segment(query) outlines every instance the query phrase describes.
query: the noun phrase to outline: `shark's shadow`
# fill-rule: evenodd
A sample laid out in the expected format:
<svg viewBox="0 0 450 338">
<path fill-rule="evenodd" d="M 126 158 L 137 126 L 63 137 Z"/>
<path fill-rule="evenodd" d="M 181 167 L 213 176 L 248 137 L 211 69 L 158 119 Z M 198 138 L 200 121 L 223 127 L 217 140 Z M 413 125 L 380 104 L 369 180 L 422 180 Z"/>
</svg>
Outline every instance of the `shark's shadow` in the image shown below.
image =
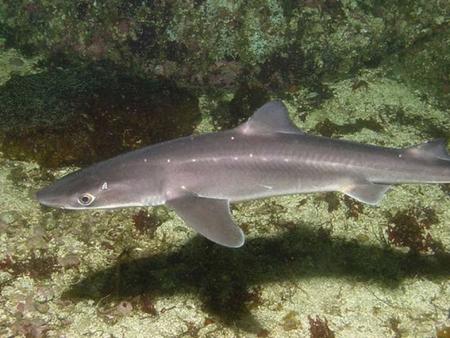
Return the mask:
<svg viewBox="0 0 450 338">
<path fill-rule="evenodd" d="M 98 271 L 73 286 L 64 293 L 64 298 L 77 299 L 92 299 L 99 300 L 107 296 L 109 300 L 119 301 L 141 295 L 149 295 L 152 299 L 177 293 L 196 293 L 203 302 L 205 311 L 212 317 L 225 323 L 233 323 L 248 331 L 256 332 L 262 328 L 252 317 L 249 308 L 261 301 L 258 297 L 258 284 L 281 281 L 299 281 L 317 276 L 327 276 L 333 278 L 346 277 L 358 282 L 374 281 L 388 288 L 395 288 L 407 276 L 424 276 L 434 279 L 448 278 L 450 274 L 450 254 L 444 253 L 428 256 L 406 254 L 395 250 L 341 239 L 331 239 L 325 230 L 316 231 L 305 225 L 301 225 L 275 238 L 257 238 L 248 240 L 242 249 L 230 249 L 217 246 L 200 237 L 194 238 L 176 251 L 135 259 L 123 260 L 112 267 Z"/>
</svg>

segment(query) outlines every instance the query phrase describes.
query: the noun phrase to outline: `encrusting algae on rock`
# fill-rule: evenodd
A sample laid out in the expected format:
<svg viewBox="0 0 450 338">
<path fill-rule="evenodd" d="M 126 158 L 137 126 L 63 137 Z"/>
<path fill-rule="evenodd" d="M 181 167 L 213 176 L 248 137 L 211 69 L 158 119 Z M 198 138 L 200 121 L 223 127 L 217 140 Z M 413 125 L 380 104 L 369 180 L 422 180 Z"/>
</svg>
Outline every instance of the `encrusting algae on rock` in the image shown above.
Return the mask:
<svg viewBox="0 0 450 338">
<path fill-rule="evenodd" d="M 386 146 L 403 147 L 439 137 L 448 138 L 448 67 L 448 16 L 450 4 L 438 0 L 397 3 L 346 1 L 258 1 L 254 3 L 217 1 L 107 2 L 65 2 L 57 3 L 16 1 L 0 3 L 0 144 L 0 192 L 3 200 L 0 206 L 0 335 L 67 336 L 91 335 L 166 336 L 312 336 L 310 319 L 322 319 L 336 336 L 381 336 L 404 335 L 445 337 L 448 331 L 450 216 L 447 186 L 405 186 L 392 189 L 379 208 L 361 207 L 334 193 L 294 196 L 236 204 L 232 214 L 244 228 L 249 241 L 238 252 L 220 248 L 195 236 L 172 212 L 157 211 L 157 229 L 141 232 L 133 219 L 141 209 L 76 213 L 39 209 L 33 195 L 37 189 L 75 169 L 66 165 L 84 166 L 123 151 L 175 137 L 233 127 L 244 121 L 254 109 L 273 98 L 283 99 L 295 123 L 309 133 Z M 407 224 L 417 225 L 415 235 L 433 238 L 432 250 L 421 251 L 416 237 L 402 237 Z M 160 125 L 145 108 L 155 100 L 165 107 L 159 113 L 176 112 Z M 130 100 L 137 113 L 129 125 L 125 109 Z M 98 105 L 80 105 L 73 95 Z M 10 133 L 15 127 L 27 133 Z M 130 79 L 132 87 L 121 86 Z M 394 242 L 387 240 L 393 230 Z M 36 144 L 36 154 L 28 151 Z"/>
</svg>

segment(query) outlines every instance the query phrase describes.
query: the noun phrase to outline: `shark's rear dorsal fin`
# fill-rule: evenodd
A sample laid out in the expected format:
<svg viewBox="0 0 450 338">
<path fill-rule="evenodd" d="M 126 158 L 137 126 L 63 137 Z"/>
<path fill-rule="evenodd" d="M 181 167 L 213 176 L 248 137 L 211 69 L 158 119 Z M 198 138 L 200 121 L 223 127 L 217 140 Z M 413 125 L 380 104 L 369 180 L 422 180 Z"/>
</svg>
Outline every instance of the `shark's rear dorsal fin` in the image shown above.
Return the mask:
<svg viewBox="0 0 450 338">
<path fill-rule="evenodd" d="M 404 150 L 404 154 L 410 156 L 434 159 L 450 160 L 450 157 L 447 151 L 447 143 L 445 139 L 435 139 L 435 140 L 427 142 L 408 148 Z"/>
<path fill-rule="evenodd" d="M 236 128 L 234 129 L 240 133 L 249 134 L 257 134 L 280 133 L 292 133 L 303 134 L 304 132 L 297 128 L 290 119 L 285 105 L 280 101 L 271 101 L 261 107 L 244 123 Z"/>
</svg>

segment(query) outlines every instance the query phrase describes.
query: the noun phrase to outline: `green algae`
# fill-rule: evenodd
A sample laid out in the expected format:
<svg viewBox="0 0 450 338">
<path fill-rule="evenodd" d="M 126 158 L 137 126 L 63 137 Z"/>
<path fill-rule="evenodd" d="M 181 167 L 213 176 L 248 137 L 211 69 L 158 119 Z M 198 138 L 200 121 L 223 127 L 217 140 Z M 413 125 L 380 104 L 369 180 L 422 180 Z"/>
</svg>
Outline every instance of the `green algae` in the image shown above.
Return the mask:
<svg viewBox="0 0 450 338">
<path fill-rule="evenodd" d="M 250 3 L 241 1 L 157 1 L 131 2 L 110 1 L 107 6 L 101 2 L 62 2 L 57 5 L 41 1 L 29 5 L 25 0 L 1 4 L 3 28 L 0 32 L 6 39 L 6 45 L 18 47 L 30 54 L 43 53 L 57 62 L 83 58 L 91 60 L 107 59 L 126 67 L 130 67 L 150 77 L 157 75 L 173 78 L 182 83 L 198 86 L 209 84 L 221 89 L 221 81 L 211 75 L 218 66 L 223 66 L 239 77 L 249 73 L 266 84 L 282 85 L 285 89 L 288 85 L 309 82 L 312 86 L 323 78 L 328 79 L 355 72 L 361 67 L 378 65 L 386 55 L 398 53 L 433 35 L 438 30 L 445 32 L 448 22 L 449 4 L 437 1 L 399 2 L 360 1 L 325 2 L 319 1 L 306 1 L 300 5 L 294 1 L 258 1 Z M 238 68 L 225 66 L 238 64 Z"/>
<path fill-rule="evenodd" d="M 445 25 L 448 25 L 448 18 L 447 23 L 443 22 L 438 25 L 434 30 L 434 34 L 429 38 L 420 40 L 409 48 L 405 50 L 397 57 L 389 60 L 389 64 L 397 76 L 411 86 L 419 90 L 427 101 L 435 100 L 437 104 L 445 109 L 450 104 L 450 84 L 449 80 L 450 68 L 450 39 Z M 438 18 L 435 20 L 444 20 Z"/>
<path fill-rule="evenodd" d="M 39 57 L 33 58 L 24 58 L 17 50 L 13 49 L 2 50 L 2 52 L 0 55 L 0 85 L 2 85 L 14 75 L 25 75 L 33 73 L 39 72 L 39 68 L 37 64 L 39 60 Z M 0 37 L 0 49 L 3 49 L 3 44 Z"/>
<path fill-rule="evenodd" d="M 311 111 L 305 124 L 305 128 L 329 136 L 335 136 L 351 134 L 354 139 L 359 141 L 390 145 L 398 145 L 418 143 L 420 139 L 447 137 L 449 128 L 448 121 L 443 110 L 431 105 L 420 97 L 420 95 L 403 83 L 383 76 L 383 69 L 375 69 L 360 75 L 358 79 L 366 82 L 368 86 L 354 90 L 353 86 L 354 80 L 350 79 L 337 82 L 330 85 L 335 99 L 330 99 L 318 109 Z M 342 114 L 335 114 L 338 110 Z"/>
</svg>

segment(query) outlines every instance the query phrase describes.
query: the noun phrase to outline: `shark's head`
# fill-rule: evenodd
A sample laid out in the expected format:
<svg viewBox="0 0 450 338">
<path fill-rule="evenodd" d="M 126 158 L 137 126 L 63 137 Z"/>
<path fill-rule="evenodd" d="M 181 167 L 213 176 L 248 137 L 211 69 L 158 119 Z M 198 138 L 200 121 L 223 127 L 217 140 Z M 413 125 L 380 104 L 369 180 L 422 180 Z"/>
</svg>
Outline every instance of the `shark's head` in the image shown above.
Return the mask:
<svg viewBox="0 0 450 338">
<path fill-rule="evenodd" d="M 131 182 L 128 174 L 117 175 L 117 171 L 111 171 L 99 170 L 98 166 L 94 166 L 70 174 L 62 178 L 51 185 L 37 192 L 37 198 L 40 203 L 44 205 L 57 208 L 77 210 L 82 209 L 101 209 L 156 204 L 143 199 L 144 194 L 139 190 L 144 188 L 142 185 Z"/>
</svg>

